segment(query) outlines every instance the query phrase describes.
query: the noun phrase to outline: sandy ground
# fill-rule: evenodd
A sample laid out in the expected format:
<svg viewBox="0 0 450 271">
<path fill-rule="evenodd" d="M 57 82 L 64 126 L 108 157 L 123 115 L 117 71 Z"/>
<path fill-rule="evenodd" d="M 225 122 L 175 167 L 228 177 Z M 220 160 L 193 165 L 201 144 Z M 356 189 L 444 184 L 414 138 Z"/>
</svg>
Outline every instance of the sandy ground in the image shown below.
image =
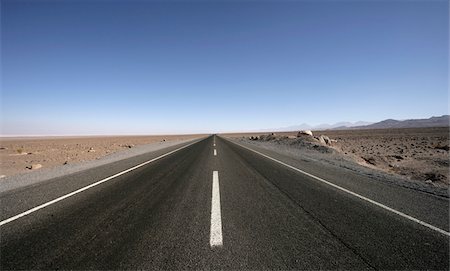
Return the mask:
<svg viewBox="0 0 450 271">
<path fill-rule="evenodd" d="M 350 157 L 362 165 L 405 176 L 411 179 L 449 185 L 449 128 L 423 128 L 421 129 L 394 129 L 346 131 L 324 131 L 319 132 L 338 141 L 332 145 L 343 154 Z"/>
<path fill-rule="evenodd" d="M 422 182 L 442 187 L 449 186 L 449 127 L 445 128 L 418 128 L 396 129 L 358 130 L 347 130 L 337 131 L 333 130 L 319 131 L 313 131 L 314 136 L 324 135 L 334 140 L 331 144 L 327 145 L 314 140 L 303 140 L 306 138 L 296 138 L 297 132 L 288 132 L 276 133 L 274 138 L 268 140 L 264 138 L 255 141 L 275 142 L 295 148 L 311 149 L 326 154 L 331 158 L 337 155 L 362 166 L 404 177 L 410 180 Z M 260 135 L 264 133 L 249 133 L 245 134 L 226 134 L 230 137 L 244 137 Z"/>
<path fill-rule="evenodd" d="M 0 165 L 2 178 L 63 165 L 69 165 L 92 160 L 97 160 L 103 157 L 117 152 L 123 150 L 132 149 L 142 145 L 160 142 L 174 142 L 203 137 L 203 135 L 168 135 L 166 136 L 108 136 L 86 137 L 52 137 L 18 138 L 0 138 Z"/>
</svg>

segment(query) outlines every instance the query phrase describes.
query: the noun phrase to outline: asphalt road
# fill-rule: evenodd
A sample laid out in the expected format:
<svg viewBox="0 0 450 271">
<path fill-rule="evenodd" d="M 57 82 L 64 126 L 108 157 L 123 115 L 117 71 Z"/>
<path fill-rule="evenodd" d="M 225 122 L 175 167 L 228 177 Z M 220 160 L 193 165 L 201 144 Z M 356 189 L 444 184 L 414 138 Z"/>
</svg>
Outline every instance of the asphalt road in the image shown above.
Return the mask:
<svg viewBox="0 0 450 271">
<path fill-rule="evenodd" d="M 0 194 L 1 211 L 1 270 L 16 269 L 345 269 L 449 269 L 448 200 L 405 188 L 384 184 L 371 184 L 361 176 L 349 173 L 334 173 L 337 169 L 309 166 L 314 176 L 310 176 L 222 138 L 212 136 L 189 145 L 179 146 L 63 177 Z M 369 201 L 319 180 L 314 175 L 373 201 Z M 285 157 L 273 157 L 297 168 L 296 162 Z M 59 198 L 42 209 L 38 206 Z M 412 215 L 416 221 L 400 214 Z M 122 172 L 140 164 L 136 169 Z M 392 208 L 387 210 L 376 203 Z M 170 154 L 152 161 L 165 153 Z M 73 195 L 60 199 L 74 191 Z"/>
</svg>

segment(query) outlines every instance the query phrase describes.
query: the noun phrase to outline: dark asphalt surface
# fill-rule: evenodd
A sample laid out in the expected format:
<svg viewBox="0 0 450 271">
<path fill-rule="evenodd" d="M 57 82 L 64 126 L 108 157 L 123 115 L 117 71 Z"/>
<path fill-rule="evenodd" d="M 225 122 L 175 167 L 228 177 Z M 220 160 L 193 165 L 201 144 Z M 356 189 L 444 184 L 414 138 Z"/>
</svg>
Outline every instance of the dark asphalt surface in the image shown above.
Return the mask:
<svg viewBox="0 0 450 271">
<path fill-rule="evenodd" d="M 449 270 L 449 237 L 352 196 L 276 163 L 220 137 L 216 137 L 217 156 L 213 155 L 213 137 L 209 137 L 168 156 L 11 222 L 1 226 L 1 270 L 16 269 L 258 269 L 425 269 Z M 384 184 L 372 184 L 362 177 L 308 164 L 311 169 L 331 181 L 393 207 L 448 231 L 448 200 L 400 187 Z M 20 189 L 0 194 L 2 220 L 172 150 L 179 146 L 153 153 Z M 223 246 L 211 249 L 210 242 L 212 171 L 219 171 Z M 426 213 L 422 205 L 433 209 Z M 294 165 L 300 161 L 288 161 Z"/>
</svg>

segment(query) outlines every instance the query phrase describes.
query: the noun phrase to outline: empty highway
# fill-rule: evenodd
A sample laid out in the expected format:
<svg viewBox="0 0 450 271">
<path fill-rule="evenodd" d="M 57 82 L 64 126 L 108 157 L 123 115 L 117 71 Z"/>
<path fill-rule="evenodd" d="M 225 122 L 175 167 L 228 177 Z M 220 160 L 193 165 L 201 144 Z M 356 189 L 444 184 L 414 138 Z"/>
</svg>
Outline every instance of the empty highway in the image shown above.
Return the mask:
<svg viewBox="0 0 450 271">
<path fill-rule="evenodd" d="M 368 177 L 334 168 L 324 168 L 309 161 L 301 161 L 250 146 L 243 146 L 221 136 L 211 136 L 202 139 L 47 181 L 0 194 L 1 206 L 1 270 L 16 269 L 270 269 L 424 269 L 449 270 L 449 199 L 389 184 L 372 182 Z"/>
</svg>

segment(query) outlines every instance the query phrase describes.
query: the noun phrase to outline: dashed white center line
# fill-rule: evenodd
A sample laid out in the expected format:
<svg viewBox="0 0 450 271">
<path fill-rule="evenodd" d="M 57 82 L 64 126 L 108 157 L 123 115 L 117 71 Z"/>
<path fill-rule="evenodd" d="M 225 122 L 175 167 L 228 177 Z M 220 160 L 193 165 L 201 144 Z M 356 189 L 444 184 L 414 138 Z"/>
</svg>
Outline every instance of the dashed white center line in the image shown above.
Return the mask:
<svg viewBox="0 0 450 271">
<path fill-rule="evenodd" d="M 214 151 L 214 156 L 217 156 L 217 152 L 215 148 Z"/>
<path fill-rule="evenodd" d="M 222 230 L 221 213 L 220 200 L 219 179 L 218 175 L 218 171 L 213 171 L 212 197 L 211 216 L 210 239 L 210 247 L 220 247 L 223 245 Z"/>
</svg>

